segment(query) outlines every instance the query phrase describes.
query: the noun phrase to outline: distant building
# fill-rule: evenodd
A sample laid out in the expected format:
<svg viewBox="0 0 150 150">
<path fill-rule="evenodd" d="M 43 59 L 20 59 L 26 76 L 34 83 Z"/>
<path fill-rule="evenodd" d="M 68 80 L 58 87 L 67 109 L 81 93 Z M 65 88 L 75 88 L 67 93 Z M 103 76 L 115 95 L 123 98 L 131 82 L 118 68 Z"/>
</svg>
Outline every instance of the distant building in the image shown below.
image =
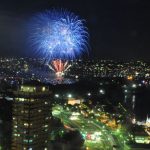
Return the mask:
<svg viewBox="0 0 150 150">
<path fill-rule="evenodd" d="M 147 115 L 147 117 L 146 121 L 145 126 L 150 127 L 150 119 Z"/>
<path fill-rule="evenodd" d="M 68 104 L 73 105 L 78 104 L 80 104 L 85 101 L 82 99 L 69 98 L 68 99 Z"/>
<path fill-rule="evenodd" d="M 48 140 L 50 139 L 49 134 L 50 136 L 50 130 L 51 110 L 51 93 L 48 86 L 43 84 L 36 81 L 32 81 L 32 82 L 27 83 L 20 86 L 17 90 L 13 92 L 14 98 L 13 108 L 12 115 L 13 118 L 12 123 L 12 143 L 11 150 L 47 150 L 48 148 Z"/>
<path fill-rule="evenodd" d="M 1 145 L 3 145 L 3 140 L 2 127 L 2 120 L 0 120 L 0 150 L 2 149 Z"/>
<path fill-rule="evenodd" d="M 145 121 L 137 121 L 136 124 L 138 125 L 142 125 L 146 127 L 150 128 L 150 119 L 147 115 L 147 117 Z"/>
<path fill-rule="evenodd" d="M 12 116 L 11 118 L 12 110 L 12 101 L 7 101 L 7 100 L 3 98 L 1 99 L 0 100 L 0 150 L 10 150 L 11 146 L 11 130 Z"/>
</svg>

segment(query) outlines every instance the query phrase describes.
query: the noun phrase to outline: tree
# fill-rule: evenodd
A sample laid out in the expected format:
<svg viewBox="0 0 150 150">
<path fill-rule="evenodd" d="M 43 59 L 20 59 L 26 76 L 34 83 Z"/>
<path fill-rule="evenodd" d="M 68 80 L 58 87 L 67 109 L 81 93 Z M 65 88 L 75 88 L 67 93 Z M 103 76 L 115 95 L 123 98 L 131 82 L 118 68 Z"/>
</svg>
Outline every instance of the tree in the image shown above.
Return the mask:
<svg viewBox="0 0 150 150">
<path fill-rule="evenodd" d="M 84 140 L 82 136 L 79 131 L 68 131 L 70 132 L 66 132 L 62 138 L 63 141 L 66 146 L 66 149 L 69 150 L 78 150 L 82 149 L 82 148 L 84 144 Z"/>
</svg>

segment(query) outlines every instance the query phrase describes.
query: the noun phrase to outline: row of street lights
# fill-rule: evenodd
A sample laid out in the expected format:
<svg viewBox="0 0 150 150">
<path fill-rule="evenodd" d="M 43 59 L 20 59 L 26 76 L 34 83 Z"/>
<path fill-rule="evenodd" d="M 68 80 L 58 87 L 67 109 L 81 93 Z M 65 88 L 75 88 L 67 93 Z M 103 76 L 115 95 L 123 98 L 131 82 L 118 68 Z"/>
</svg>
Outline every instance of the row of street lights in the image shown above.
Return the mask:
<svg viewBox="0 0 150 150">
<path fill-rule="evenodd" d="M 105 94 L 105 90 L 104 89 L 100 89 L 99 92 L 102 96 L 103 95 Z M 74 96 L 72 94 L 68 94 L 67 97 L 68 98 L 72 98 Z M 59 94 L 55 94 L 55 98 L 60 98 L 60 95 Z M 88 94 L 87 92 L 87 96 L 91 97 L 89 96 L 93 95 L 89 92 Z"/>
<path fill-rule="evenodd" d="M 72 94 L 68 94 L 67 96 L 68 98 L 72 98 Z M 61 96 L 59 94 L 55 94 L 55 97 L 58 98 Z"/>
</svg>

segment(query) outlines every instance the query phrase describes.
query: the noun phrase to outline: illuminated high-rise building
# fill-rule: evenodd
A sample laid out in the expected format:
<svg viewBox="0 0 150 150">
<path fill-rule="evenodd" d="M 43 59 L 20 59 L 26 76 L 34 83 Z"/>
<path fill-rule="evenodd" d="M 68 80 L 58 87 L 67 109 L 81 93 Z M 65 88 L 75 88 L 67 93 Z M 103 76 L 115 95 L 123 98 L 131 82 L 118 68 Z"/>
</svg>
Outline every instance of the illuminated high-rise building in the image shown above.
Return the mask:
<svg viewBox="0 0 150 150">
<path fill-rule="evenodd" d="M 12 144 L 11 149 L 14 150 L 47 150 L 48 145 L 48 141 L 50 138 L 50 130 L 51 110 L 51 93 L 48 86 L 44 84 L 38 82 L 32 81 L 32 82 L 21 85 L 17 90 L 13 92 L 14 97 L 13 110 L 12 114 L 13 118 L 12 123 Z"/>
</svg>

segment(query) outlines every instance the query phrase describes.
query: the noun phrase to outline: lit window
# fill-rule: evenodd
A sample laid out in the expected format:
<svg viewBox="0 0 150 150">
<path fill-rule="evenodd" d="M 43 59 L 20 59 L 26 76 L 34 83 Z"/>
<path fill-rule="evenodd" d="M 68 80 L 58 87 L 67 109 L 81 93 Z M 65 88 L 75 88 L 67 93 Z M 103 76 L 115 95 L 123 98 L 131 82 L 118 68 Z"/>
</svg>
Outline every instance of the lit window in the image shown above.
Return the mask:
<svg viewBox="0 0 150 150">
<path fill-rule="evenodd" d="M 31 99 L 31 102 L 34 102 L 34 99 Z"/>
<path fill-rule="evenodd" d="M 20 98 L 17 100 L 21 101 L 24 101 L 24 98 Z"/>
<path fill-rule="evenodd" d="M 29 143 L 33 142 L 32 138 L 30 141 L 29 139 Z"/>
<path fill-rule="evenodd" d="M 50 118 L 48 117 L 44 118 L 47 120 Z"/>
<path fill-rule="evenodd" d="M 24 123 L 24 126 L 29 126 L 29 124 L 28 123 Z"/>
<path fill-rule="evenodd" d="M 44 88 L 43 86 L 42 91 L 45 91 L 45 87 Z"/>
<path fill-rule="evenodd" d="M 47 125 L 44 126 L 45 128 L 49 126 Z"/>
</svg>

